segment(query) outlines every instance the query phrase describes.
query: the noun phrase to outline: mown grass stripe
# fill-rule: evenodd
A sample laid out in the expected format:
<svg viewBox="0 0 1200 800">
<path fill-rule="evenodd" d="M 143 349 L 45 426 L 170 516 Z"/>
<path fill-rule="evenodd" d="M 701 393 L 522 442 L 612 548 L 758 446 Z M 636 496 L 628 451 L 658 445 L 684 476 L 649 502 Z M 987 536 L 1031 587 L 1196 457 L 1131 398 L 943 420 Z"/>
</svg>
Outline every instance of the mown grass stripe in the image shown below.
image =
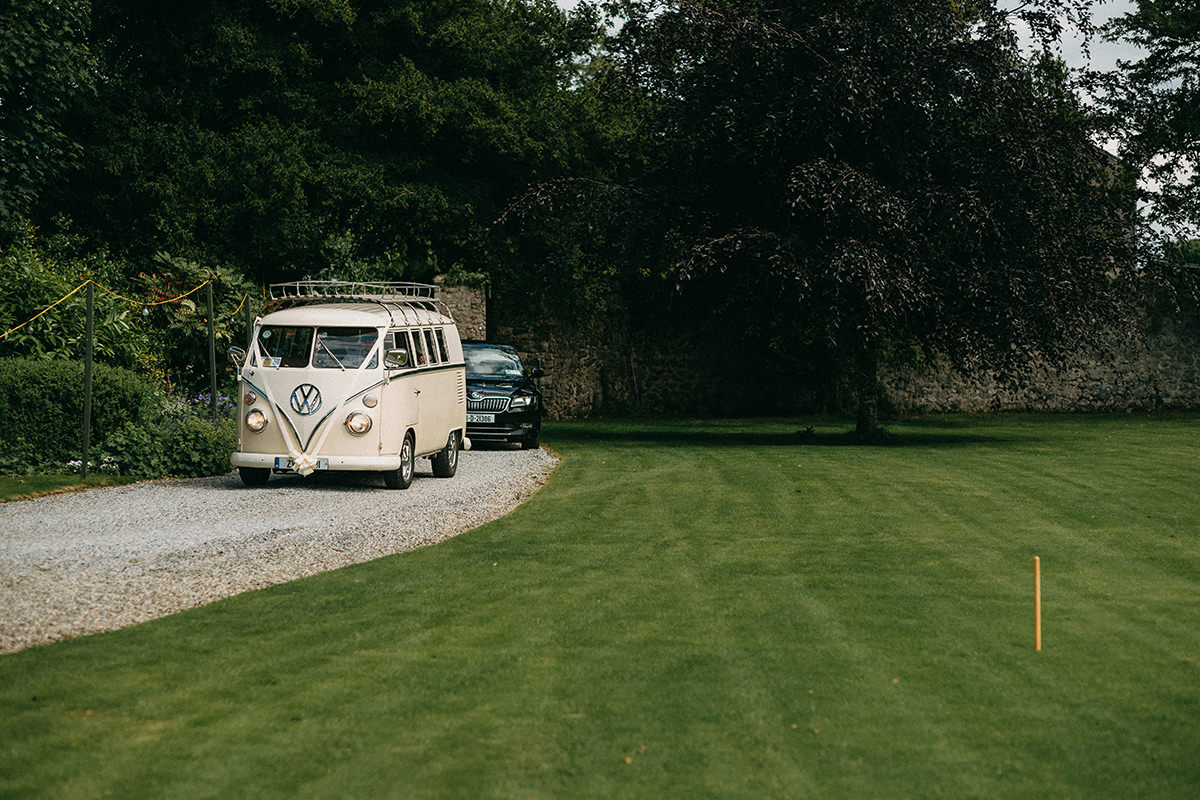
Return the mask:
<svg viewBox="0 0 1200 800">
<path fill-rule="evenodd" d="M 510 517 L 440 545 L 247 595 L 128 630 L 0 657 L 0 794 L 19 796 L 126 795 L 130 796 L 613 797 L 1186 797 L 1200 784 L 1200 678 L 1189 658 L 1200 658 L 1200 499 L 1191 490 L 1200 474 L 1199 416 L 1016 418 L 928 418 L 897 423 L 885 447 L 852 447 L 832 425 L 800 438 L 798 421 L 615 422 L 556 424 L 545 435 L 566 459 L 545 489 Z M 1032 652 L 1032 555 L 1045 564 L 1045 651 Z"/>
</svg>

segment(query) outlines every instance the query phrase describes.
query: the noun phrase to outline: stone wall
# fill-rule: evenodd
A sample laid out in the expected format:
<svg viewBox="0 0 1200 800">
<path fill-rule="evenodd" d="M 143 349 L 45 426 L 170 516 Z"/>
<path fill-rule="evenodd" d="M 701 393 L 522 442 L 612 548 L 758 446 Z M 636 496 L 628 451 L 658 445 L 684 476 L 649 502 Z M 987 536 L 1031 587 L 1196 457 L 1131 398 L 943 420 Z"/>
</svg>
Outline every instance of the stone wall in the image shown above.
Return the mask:
<svg viewBox="0 0 1200 800">
<path fill-rule="evenodd" d="M 540 382 L 550 417 L 571 418 L 626 412 L 673 415 L 750 415 L 840 410 L 837 397 L 842 394 L 827 375 L 770 374 L 761 359 L 749 358 L 748 347 L 725 339 L 688 314 L 662 315 L 611 313 L 583 328 L 543 318 L 495 313 L 488 319 L 488 295 L 483 289 L 444 285 L 442 295 L 451 307 L 463 337 L 514 345 L 527 363 L 541 366 L 546 373 Z M 942 360 L 922 368 L 884 366 L 881 382 L 885 402 L 898 412 L 1113 411 L 1200 408 L 1200 334 L 1165 322 L 1130 342 L 1112 339 L 1092 345 L 1059 364 L 1039 360 L 1005 378 L 988 371 L 963 374 Z"/>
<path fill-rule="evenodd" d="M 434 280 L 438 284 L 440 297 L 450 307 L 462 340 L 487 340 L 487 293 L 485 288 L 455 285 L 445 285 L 440 277 Z"/>
<path fill-rule="evenodd" d="M 1165 323 L 1131 341 L 1113 338 L 1098 342 L 1058 364 L 1039 360 L 1005 378 L 988 371 L 962 374 L 943 360 L 924 369 L 904 368 L 886 370 L 882 380 L 884 396 L 896 410 L 918 412 L 954 411 L 973 413 L 1004 411 L 1085 412 L 1200 408 L 1200 338 L 1177 325 Z"/>
<path fill-rule="evenodd" d="M 655 318 L 637 316 L 633 325 L 622 312 L 615 312 L 594 325 L 582 328 L 553 322 L 520 320 L 493 323 L 491 340 L 515 346 L 528 363 L 540 364 L 546 372 L 541 382 L 548 415 L 554 418 L 579 418 L 605 414 L 632 413 L 675 416 L 750 415 L 778 412 L 791 413 L 814 402 L 814 393 L 796 385 L 800 382 L 781 375 L 764 380 L 754 361 L 739 353 L 739 343 L 721 332 L 697 327 L 695 318 L 666 315 Z"/>
</svg>

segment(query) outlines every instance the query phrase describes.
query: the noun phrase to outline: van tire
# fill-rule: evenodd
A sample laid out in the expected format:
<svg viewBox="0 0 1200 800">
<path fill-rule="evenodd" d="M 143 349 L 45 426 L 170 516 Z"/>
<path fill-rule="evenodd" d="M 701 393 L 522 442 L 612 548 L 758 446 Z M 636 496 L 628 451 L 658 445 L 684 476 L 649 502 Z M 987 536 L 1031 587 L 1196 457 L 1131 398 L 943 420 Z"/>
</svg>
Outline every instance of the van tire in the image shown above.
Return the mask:
<svg viewBox="0 0 1200 800">
<path fill-rule="evenodd" d="M 391 489 L 408 489 L 412 482 L 414 471 L 414 441 L 412 431 L 406 433 L 400 452 L 401 464 L 395 469 L 383 473 L 385 485 Z"/>
<path fill-rule="evenodd" d="M 238 470 L 242 483 L 246 486 L 263 486 L 268 482 L 271 472 L 270 468 L 239 467 Z"/>
<path fill-rule="evenodd" d="M 459 443 L 457 431 L 452 431 L 444 448 L 431 457 L 432 468 L 434 476 L 440 478 L 452 478 L 456 473 L 459 457 Z"/>
</svg>

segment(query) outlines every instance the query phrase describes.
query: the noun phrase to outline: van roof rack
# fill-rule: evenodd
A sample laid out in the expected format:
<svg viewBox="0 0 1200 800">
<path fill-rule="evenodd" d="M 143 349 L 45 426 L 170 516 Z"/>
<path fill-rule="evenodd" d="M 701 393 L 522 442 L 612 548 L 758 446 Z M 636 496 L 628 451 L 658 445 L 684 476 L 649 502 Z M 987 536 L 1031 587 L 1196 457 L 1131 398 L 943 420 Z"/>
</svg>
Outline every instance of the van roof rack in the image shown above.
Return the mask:
<svg viewBox="0 0 1200 800">
<path fill-rule="evenodd" d="M 323 280 L 302 280 L 286 283 L 275 283 L 268 286 L 268 308 L 278 309 L 313 302 L 340 300 L 352 300 L 385 304 L 392 315 L 398 314 L 405 324 L 413 324 L 405 309 L 424 309 L 436 312 L 452 320 L 454 315 L 446 302 L 439 297 L 439 287 L 432 284 L 408 282 L 370 282 Z"/>
<path fill-rule="evenodd" d="M 384 302 L 431 302 L 437 300 L 438 289 L 437 285 L 409 282 L 368 282 L 325 280 L 303 280 L 286 283 L 269 284 L 269 301 L 344 299 L 351 299 Z"/>
</svg>

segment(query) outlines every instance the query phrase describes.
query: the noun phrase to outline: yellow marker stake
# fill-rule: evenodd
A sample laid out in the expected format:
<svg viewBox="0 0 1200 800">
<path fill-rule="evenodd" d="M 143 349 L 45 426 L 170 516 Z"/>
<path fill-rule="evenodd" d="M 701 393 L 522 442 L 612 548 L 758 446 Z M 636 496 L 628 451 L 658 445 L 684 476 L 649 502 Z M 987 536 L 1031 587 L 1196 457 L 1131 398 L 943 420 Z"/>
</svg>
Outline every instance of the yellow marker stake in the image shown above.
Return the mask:
<svg viewBox="0 0 1200 800">
<path fill-rule="evenodd" d="M 1042 647 L 1041 606 L 1041 575 L 1040 558 L 1035 555 L 1034 562 L 1035 586 L 1035 651 L 1041 651 Z"/>
</svg>

